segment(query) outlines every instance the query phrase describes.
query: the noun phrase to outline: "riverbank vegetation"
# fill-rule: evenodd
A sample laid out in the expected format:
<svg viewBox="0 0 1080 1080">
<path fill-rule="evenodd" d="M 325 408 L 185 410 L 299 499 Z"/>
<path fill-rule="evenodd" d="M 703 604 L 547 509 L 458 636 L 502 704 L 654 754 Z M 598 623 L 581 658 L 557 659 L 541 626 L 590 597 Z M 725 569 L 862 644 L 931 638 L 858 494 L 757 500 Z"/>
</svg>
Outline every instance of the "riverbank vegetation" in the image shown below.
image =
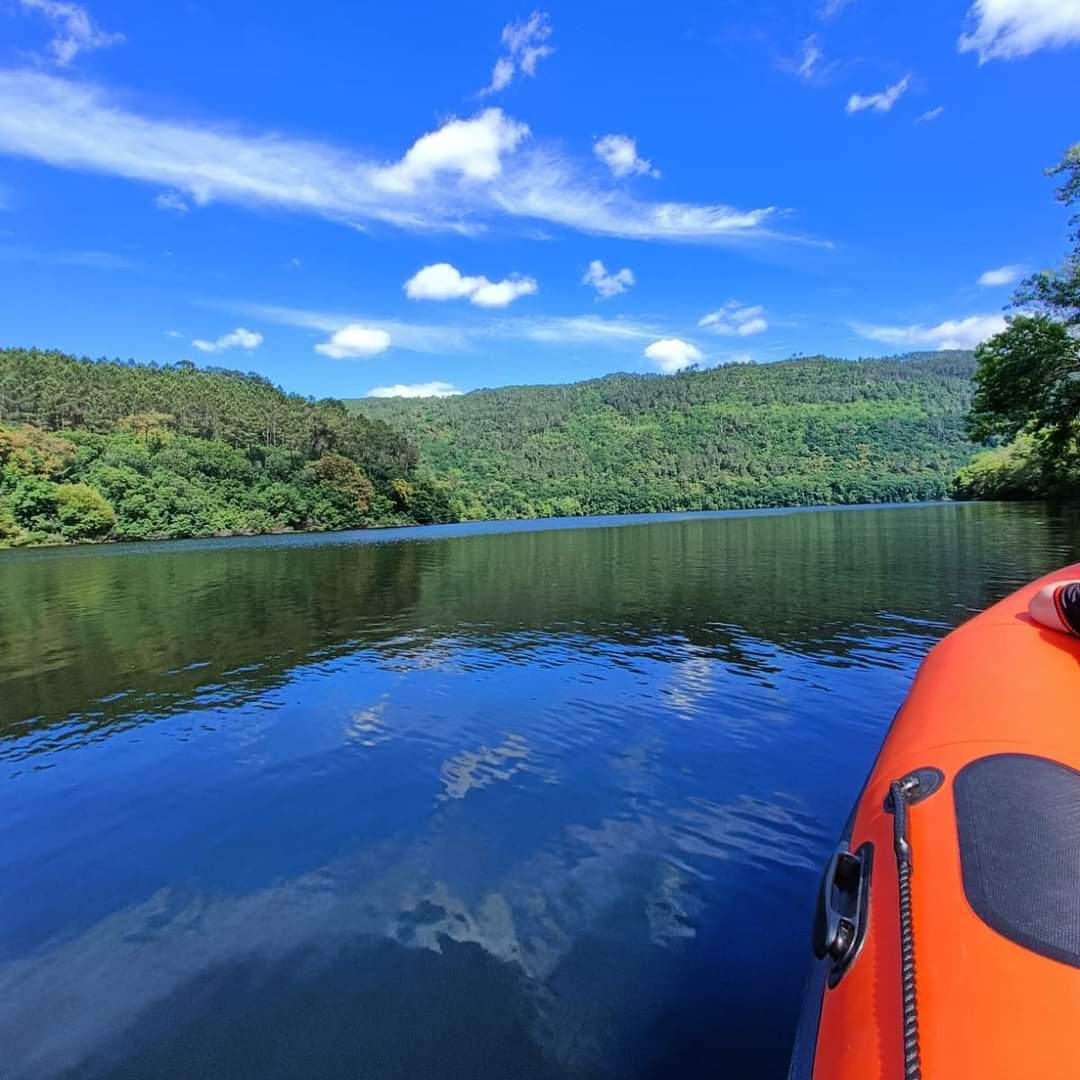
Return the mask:
<svg viewBox="0 0 1080 1080">
<path fill-rule="evenodd" d="M 952 492 L 958 498 L 1080 498 L 1080 316 L 1080 208 L 1070 219 L 1072 248 L 1060 268 L 1040 271 L 1022 282 L 1012 302 L 1019 313 L 1010 319 L 1007 328 L 980 346 L 976 352 L 975 393 L 967 424 L 971 437 L 993 445 L 958 473 Z M 1080 147 L 1077 143 L 1049 173 L 1065 177 L 1056 195 L 1065 206 L 1080 207 Z"/>
</svg>

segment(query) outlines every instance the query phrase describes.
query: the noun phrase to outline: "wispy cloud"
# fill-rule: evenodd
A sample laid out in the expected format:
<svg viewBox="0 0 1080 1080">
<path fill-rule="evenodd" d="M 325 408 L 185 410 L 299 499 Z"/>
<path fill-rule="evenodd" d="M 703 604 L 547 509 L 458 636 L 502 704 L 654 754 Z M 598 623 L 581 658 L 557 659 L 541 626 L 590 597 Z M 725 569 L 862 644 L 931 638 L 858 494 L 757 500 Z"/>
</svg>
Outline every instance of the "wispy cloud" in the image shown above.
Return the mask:
<svg viewBox="0 0 1080 1080">
<path fill-rule="evenodd" d="M 495 335 L 547 343 L 571 344 L 578 343 L 617 345 L 625 345 L 655 338 L 664 331 L 654 324 L 636 319 L 605 319 L 595 316 L 584 315 L 568 317 L 544 317 L 515 320 L 504 320 L 492 329 Z"/>
<path fill-rule="evenodd" d="M 205 353 L 219 353 L 234 348 L 241 348 L 247 351 L 252 351 L 258 348 L 264 340 L 261 333 L 250 331 L 243 327 L 238 328 L 211 341 L 202 339 L 194 339 L 192 343 L 193 347 Z"/>
<path fill-rule="evenodd" d="M 800 79 L 807 84 L 822 85 L 832 81 L 846 65 L 836 60 L 827 60 L 825 45 L 820 34 L 812 32 L 801 41 L 796 52 L 779 54 L 774 57 L 775 67 Z"/>
<path fill-rule="evenodd" d="M 1080 42 L 1080 4 L 1075 0 L 975 0 L 967 14 L 967 28 L 957 41 L 960 53 L 976 51 L 980 65 L 992 60 L 1017 60 L 1045 48 L 1058 48 Z"/>
<path fill-rule="evenodd" d="M 479 92 L 481 97 L 501 91 L 512 83 L 517 74 L 534 77 L 538 61 L 554 52 L 553 47 L 547 44 L 552 32 L 548 13 L 534 11 L 528 19 L 511 23 L 504 27 L 500 38 L 506 53 L 495 62 L 490 84 Z"/>
<path fill-rule="evenodd" d="M 187 213 L 189 209 L 188 204 L 180 194 L 174 191 L 167 191 L 157 195 L 154 200 L 154 205 L 159 209 L 167 211 L 171 211 L 182 215 Z"/>
<path fill-rule="evenodd" d="M 909 73 L 896 83 L 879 92 L 867 95 L 856 93 L 851 94 L 846 105 L 847 114 L 853 114 L 866 110 L 871 110 L 883 113 L 889 112 L 908 89 L 911 81 L 911 77 Z"/>
<path fill-rule="evenodd" d="M 747 337 L 765 332 L 768 328 L 768 322 L 764 316 L 765 308 L 759 305 L 747 306 L 731 299 L 719 309 L 702 317 L 699 321 L 698 326 L 720 335 Z"/>
<path fill-rule="evenodd" d="M 463 351 L 470 348 L 476 329 L 466 326 L 410 323 L 398 320 L 375 318 L 360 312 L 337 312 L 277 305 L 242 303 L 224 303 L 215 301 L 206 305 L 260 321 L 331 334 L 354 324 L 385 331 L 392 341 L 395 348 L 427 354 L 443 354 Z"/>
<path fill-rule="evenodd" d="M 366 328 L 385 330 L 395 349 L 442 355 L 488 347 L 494 341 L 566 345 L 577 344 L 618 349 L 641 348 L 643 342 L 651 342 L 672 334 L 672 328 L 659 319 L 636 317 L 604 318 L 594 314 L 570 316 L 510 315 L 459 324 L 421 324 L 375 318 L 358 312 L 335 312 L 262 304 L 213 302 L 210 306 L 262 321 L 332 334 L 354 323 Z"/>
<path fill-rule="evenodd" d="M 851 328 L 862 337 L 894 346 L 913 348 L 925 347 L 933 350 L 973 348 L 988 338 L 1006 328 L 1005 318 L 997 314 L 983 314 L 948 320 L 934 326 L 915 324 L 904 326 L 873 325 L 861 323 L 852 323 Z"/>
<path fill-rule="evenodd" d="M 981 274 L 978 279 L 978 285 L 985 287 L 998 287 L 1012 284 L 1020 278 L 1024 271 L 1024 267 L 1019 264 L 1012 264 L 988 270 Z"/>
<path fill-rule="evenodd" d="M 836 17 L 846 8 L 855 2 L 855 0 L 824 0 L 819 9 L 819 17 L 825 20 L 830 20 Z"/>
<path fill-rule="evenodd" d="M 945 110 L 943 106 L 939 106 L 926 111 L 914 120 L 914 125 L 919 125 L 931 122 L 935 120 L 941 116 Z"/>
<path fill-rule="evenodd" d="M 17 0 L 24 9 L 40 13 L 55 27 L 55 33 L 48 46 L 53 60 L 58 66 L 65 67 L 71 64 L 77 54 L 111 46 L 124 41 L 124 34 L 107 32 L 96 26 L 86 9 L 80 5 L 66 0 Z"/>
<path fill-rule="evenodd" d="M 661 174 L 649 160 L 638 155 L 636 141 L 625 134 L 607 134 L 597 139 L 594 143 L 593 150 L 596 157 L 605 164 L 617 179 L 632 175 L 646 175 L 658 179 Z"/>
<path fill-rule="evenodd" d="M 112 252 L 91 250 L 71 250 L 49 251 L 14 245 L 0 246 L 0 261 L 5 262 L 116 271 L 134 271 L 142 269 L 142 265 L 129 257 Z"/>
<path fill-rule="evenodd" d="M 483 275 L 473 276 L 463 275 L 450 263 L 438 263 L 424 267 L 404 283 L 404 290 L 409 299 L 441 301 L 467 298 L 473 305 L 485 308 L 505 308 L 517 298 L 537 293 L 538 289 L 535 279 L 516 274 L 501 281 L 493 282 Z"/>
<path fill-rule="evenodd" d="M 689 342 L 676 338 L 657 340 L 645 348 L 643 355 L 652 362 L 661 372 L 672 373 L 680 371 L 703 360 L 704 356 L 696 346 Z"/>
<path fill-rule="evenodd" d="M 527 127 L 493 108 L 468 119 L 453 119 L 419 138 L 399 160 L 388 163 L 368 160 L 335 146 L 273 134 L 246 134 L 222 127 L 150 118 L 119 106 L 101 88 L 24 70 L 0 71 L 0 152 L 31 158 L 63 168 L 93 171 L 169 188 L 202 205 L 215 200 L 248 205 L 277 206 L 353 224 L 371 219 L 411 230 L 436 229 L 476 232 L 498 218 L 526 218 L 594 234 L 653 240 L 738 244 L 800 239 L 772 228 L 781 213 L 774 207 L 738 209 L 726 205 L 642 200 L 598 182 L 595 173 L 557 148 L 534 143 Z"/>
<path fill-rule="evenodd" d="M 804 40 L 799 64 L 796 70 L 798 75 L 802 78 L 808 80 L 812 79 L 816 73 L 818 65 L 823 55 L 819 39 L 816 34 L 812 34 Z"/>
<path fill-rule="evenodd" d="M 609 273 L 601 260 L 592 260 L 589 265 L 580 283 L 593 287 L 596 291 L 599 299 L 608 299 L 626 292 L 631 287 L 635 284 L 635 278 L 631 268 L 625 267 L 614 273 Z"/>
<path fill-rule="evenodd" d="M 451 383 L 443 381 L 434 381 L 425 383 L 409 384 L 399 384 L 375 387 L 368 391 L 366 398 L 421 398 L 459 396 L 464 392 Z"/>
</svg>

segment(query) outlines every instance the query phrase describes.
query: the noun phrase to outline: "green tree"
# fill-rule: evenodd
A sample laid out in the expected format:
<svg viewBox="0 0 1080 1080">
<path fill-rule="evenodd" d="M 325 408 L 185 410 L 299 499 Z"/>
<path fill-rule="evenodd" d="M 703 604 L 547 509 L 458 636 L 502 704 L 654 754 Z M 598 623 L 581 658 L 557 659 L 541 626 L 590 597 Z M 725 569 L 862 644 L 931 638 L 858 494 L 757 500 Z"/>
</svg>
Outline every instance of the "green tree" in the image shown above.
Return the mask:
<svg viewBox="0 0 1080 1080">
<path fill-rule="evenodd" d="M 1080 210 L 1070 217 L 1071 230 L 1070 237 L 1074 246 L 1060 268 L 1040 271 L 1026 279 L 1020 286 L 1014 299 L 1016 305 L 1036 309 L 1069 326 L 1080 326 Z M 1047 171 L 1048 175 L 1063 176 L 1063 181 L 1056 194 L 1057 200 L 1069 207 L 1080 206 L 1080 142 L 1068 149 L 1058 164 Z"/>
<path fill-rule="evenodd" d="M 175 417 L 168 413 L 154 411 L 134 414 L 119 418 L 116 422 L 117 429 L 133 431 L 141 436 L 144 442 L 149 442 L 152 437 L 161 442 L 164 436 L 175 424 Z"/>
<path fill-rule="evenodd" d="M 56 517 L 59 485 L 36 475 L 26 475 L 17 479 L 7 501 L 11 513 L 17 523 L 26 529 L 39 532 L 48 533 L 57 531 L 58 523 Z"/>
<path fill-rule="evenodd" d="M 1051 494 L 1034 439 L 1031 435 L 1021 434 L 1012 443 L 983 451 L 959 471 L 952 484 L 950 493 L 954 498 L 969 500 L 989 499 L 1024 500 L 1041 493 Z"/>
<path fill-rule="evenodd" d="M 1063 454 L 1074 439 L 1076 422 L 1080 417 L 1080 342 L 1071 336 L 1066 326 L 1043 315 L 1014 317 L 1004 331 L 991 338 L 976 350 L 977 368 L 974 377 L 976 390 L 968 420 L 970 435 L 979 440 L 998 435 L 1010 440 L 1023 432 L 1040 432 L 1046 435 L 1048 449 L 1055 454 Z"/>
<path fill-rule="evenodd" d="M 56 492 L 56 511 L 60 524 L 60 530 L 65 539 L 77 541 L 101 538 L 111 531 L 116 521 L 116 515 L 111 505 L 99 492 L 83 483 L 59 485 Z"/>
<path fill-rule="evenodd" d="M 1016 453 L 991 455 L 977 460 L 955 480 L 955 492 L 965 497 L 1014 497 L 1022 485 L 1031 482 L 1035 464 L 1042 475 L 1029 494 L 1059 493 L 1079 482 L 1077 441 L 1080 419 L 1080 212 L 1070 217 L 1072 249 L 1060 268 L 1040 271 L 1021 282 L 1012 304 L 1024 311 L 1011 319 L 1006 329 L 981 345 L 976 352 L 975 393 L 967 422 L 969 434 L 976 439 L 1031 437 Z M 1057 192 L 1057 199 L 1069 207 L 1080 204 L 1080 143 L 1070 148 L 1049 174 L 1065 177 Z"/>
<path fill-rule="evenodd" d="M 317 482 L 340 498 L 344 506 L 360 515 L 364 514 L 370 505 L 374 490 L 372 483 L 360 468 L 348 458 L 340 454 L 331 452 L 324 454 L 310 466 L 310 471 Z"/>
<path fill-rule="evenodd" d="M 0 503 L 0 546 L 17 540 L 23 531 L 8 507 Z"/>
<path fill-rule="evenodd" d="M 458 515 L 455 511 L 450 491 L 447 486 L 430 477 L 421 477 L 415 482 L 410 493 L 408 509 L 413 518 L 420 524 L 435 524 L 451 522 L 458 519 Z"/>
</svg>

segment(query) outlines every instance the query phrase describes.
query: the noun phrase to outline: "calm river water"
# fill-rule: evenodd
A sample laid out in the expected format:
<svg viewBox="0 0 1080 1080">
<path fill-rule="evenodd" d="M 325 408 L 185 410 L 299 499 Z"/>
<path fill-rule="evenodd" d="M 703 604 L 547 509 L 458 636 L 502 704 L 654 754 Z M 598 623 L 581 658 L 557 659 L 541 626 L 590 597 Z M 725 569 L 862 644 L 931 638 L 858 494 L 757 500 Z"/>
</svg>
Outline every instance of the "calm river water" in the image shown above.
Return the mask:
<svg viewBox="0 0 1080 1080">
<path fill-rule="evenodd" d="M 936 505 L 912 507 L 459 526 L 396 532 L 0 553 L 0 1077 L 509 1079 L 513 1078 L 783 1077 L 800 1000 L 817 877 L 894 712 L 929 646 L 968 614 L 1080 553 L 1080 519 L 1038 505 Z"/>
</svg>

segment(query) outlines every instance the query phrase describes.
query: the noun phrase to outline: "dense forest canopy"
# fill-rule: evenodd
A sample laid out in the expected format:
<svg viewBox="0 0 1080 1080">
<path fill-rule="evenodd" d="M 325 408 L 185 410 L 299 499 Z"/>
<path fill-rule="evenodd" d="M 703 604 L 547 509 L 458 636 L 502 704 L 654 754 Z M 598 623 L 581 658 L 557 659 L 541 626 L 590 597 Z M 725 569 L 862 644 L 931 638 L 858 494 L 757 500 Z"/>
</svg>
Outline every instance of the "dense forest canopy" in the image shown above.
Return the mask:
<svg viewBox="0 0 1080 1080">
<path fill-rule="evenodd" d="M 84 430 L 104 434 L 156 413 L 159 426 L 178 434 L 218 442 L 240 449 L 281 448 L 313 459 L 330 450 L 354 459 L 374 480 L 386 480 L 411 474 L 416 462 L 415 448 L 406 439 L 381 423 L 350 415 L 337 399 L 314 400 L 282 391 L 262 376 L 213 367 L 201 369 L 189 362 L 163 366 L 80 359 L 57 352 L 32 349 L 0 349 L 0 422 L 27 423 L 46 431 Z"/>
<path fill-rule="evenodd" d="M 421 476 L 446 488 L 457 513 L 466 518 L 495 518 L 921 499 L 943 497 L 956 470 L 972 456 L 962 422 L 971 400 L 972 353 L 956 351 L 854 362 L 814 358 L 763 365 L 740 365 L 662 376 L 621 374 L 569 385 L 507 387 L 440 399 L 361 399 L 345 403 L 358 415 L 386 422 L 418 443 Z"/>
<path fill-rule="evenodd" d="M 0 545 L 109 539 L 147 539 L 407 523 L 434 520 L 425 514 L 434 503 L 414 476 L 418 456 L 412 442 L 382 422 L 350 415 L 339 400 L 316 401 L 282 392 L 260 376 L 183 364 L 167 367 L 78 359 L 54 351 L 0 349 Z"/>
</svg>

